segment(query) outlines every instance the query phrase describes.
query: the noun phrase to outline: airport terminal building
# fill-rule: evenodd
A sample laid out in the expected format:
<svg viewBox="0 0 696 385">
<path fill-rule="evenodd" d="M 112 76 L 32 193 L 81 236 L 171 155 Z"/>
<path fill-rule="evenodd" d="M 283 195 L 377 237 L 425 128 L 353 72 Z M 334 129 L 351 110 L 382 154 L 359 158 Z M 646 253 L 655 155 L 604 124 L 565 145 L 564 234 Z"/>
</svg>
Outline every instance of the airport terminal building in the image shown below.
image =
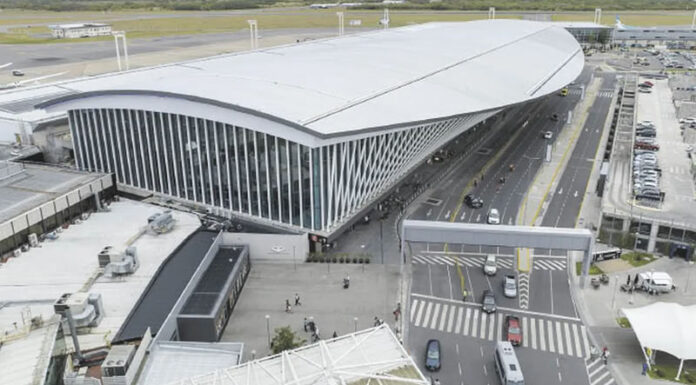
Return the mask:
<svg viewBox="0 0 696 385">
<path fill-rule="evenodd" d="M 38 106 L 49 111 L 67 111 L 78 169 L 113 173 L 119 187 L 145 191 L 207 208 L 217 215 L 243 217 L 327 237 L 372 204 L 418 165 L 454 137 L 506 107 L 551 94 L 577 78 L 585 61 L 577 40 L 562 27 L 546 23 L 515 20 L 490 20 L 461 23 L 433 23 L 359 34 L 221 56 L 108 75 L 68 83 L 69 92 Z"/>
</svg>

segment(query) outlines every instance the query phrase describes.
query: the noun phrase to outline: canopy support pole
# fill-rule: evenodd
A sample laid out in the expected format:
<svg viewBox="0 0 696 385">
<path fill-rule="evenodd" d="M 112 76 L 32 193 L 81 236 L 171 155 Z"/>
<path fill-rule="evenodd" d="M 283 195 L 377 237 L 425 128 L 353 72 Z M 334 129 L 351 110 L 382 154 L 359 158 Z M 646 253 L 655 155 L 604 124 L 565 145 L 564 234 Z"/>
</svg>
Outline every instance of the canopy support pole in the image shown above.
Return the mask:
<svg viewBox="0 0 696 385">
<path fill-rule="evenodd" d="M 682 359 L 680 359 L 680 363 L 676 378 L 674 379 L 679 381 L 681 373 L 683 368 L 683 364 L 684 360 Z"/>
<path fill-rule="evenodd" d="M 647 354 L 646 352 L 646 348 L 642 346 L 641 345 L 641 350 L 645 358 L 646 362 L 648 365 L 649 370 L 653 369 L 651 367 L 650 359 Z"/>
</svg>

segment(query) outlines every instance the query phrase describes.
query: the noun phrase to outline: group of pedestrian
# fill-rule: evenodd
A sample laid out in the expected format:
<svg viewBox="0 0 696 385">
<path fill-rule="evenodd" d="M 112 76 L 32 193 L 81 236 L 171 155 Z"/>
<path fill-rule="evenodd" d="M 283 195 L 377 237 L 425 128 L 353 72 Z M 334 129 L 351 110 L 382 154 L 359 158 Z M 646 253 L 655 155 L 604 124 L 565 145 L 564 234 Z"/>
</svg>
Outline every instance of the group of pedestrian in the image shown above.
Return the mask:
<svg viewBox="0 0 696 385">
<path fill-rule="evenodd" d="M 314 320 L 313 317 L 308 317 L 310 318 L 305 317 L 304 320 L 304 331 L 306 332 L 310 332 L 311 334 L 311 342 L 315 342 L 319 340 L 320 339 L 319 330 L 319 329 Z"/>
<path fill-rule="evenodd" d="M 374 318 L 374 322 L 373 324 L 375 327 L 378 326 L 382 325 L 384 323 L 383 319 L 378 318 L 380 317 L 375 316 Z"/>
<path fill-rule="evenodd" d="M 289 300 L 290 299 L 286 299 L 285 308 L 285 312 L 287 313 L 291 313 L 292 311 L 292 306 Z M 300 297 L 298 293 L 295 293 L 294 301 L 294 305 L 297 307 L 302 305 L 300 299 Z"/>
</svg>

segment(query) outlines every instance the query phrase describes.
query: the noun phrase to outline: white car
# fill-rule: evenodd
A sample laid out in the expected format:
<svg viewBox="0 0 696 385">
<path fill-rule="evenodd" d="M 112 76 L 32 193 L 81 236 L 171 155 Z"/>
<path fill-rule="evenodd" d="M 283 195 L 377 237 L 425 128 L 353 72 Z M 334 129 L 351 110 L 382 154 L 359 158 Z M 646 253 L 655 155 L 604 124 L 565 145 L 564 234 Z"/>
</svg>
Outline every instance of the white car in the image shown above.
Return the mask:
<svg viewBox="0 0 696 385">
<path fill-rule="evenodd" d="M 492 254 L 487 255 L 487 256 L 483 266 L 484 274 L 489 275 L 495 275 L 497 272 L 497 266 L 496 255 Z"/>
<path fill-rule="evenodd" d="M 491 208 L 487 216 L 487 223 L 490 224 L 500 224 L 500 215 L 498 210 L 494 208 Z"/>
<path fill-rule="evenodd" d="M 551 131 L 546 131 L 545 133 L 544 131 L 543 137 L 546 139 L 552 139 L 553 135 L 553 132 Z"/>
</svg>

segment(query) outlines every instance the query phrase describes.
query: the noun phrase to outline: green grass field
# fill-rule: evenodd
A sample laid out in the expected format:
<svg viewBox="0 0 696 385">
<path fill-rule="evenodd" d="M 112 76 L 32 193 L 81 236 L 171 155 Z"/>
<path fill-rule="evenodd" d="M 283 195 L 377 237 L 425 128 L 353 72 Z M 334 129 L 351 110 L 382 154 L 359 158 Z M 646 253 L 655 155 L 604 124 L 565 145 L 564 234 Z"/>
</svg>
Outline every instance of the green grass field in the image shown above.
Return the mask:
<svg viewBox="0 0 696 385">
<path fill-rule="evenodd" d="M 599 275 L 603 273 L 603 272 L 600 268 L 593 264 L 590 265 L 589 275 Z M 580 276 L 582 272 L 581 270 L 582 268 L 582 262 L 576 262 L 576 275 Z"/>
<path fill-rule="evenodd" d="M 614 25 L 616 16 L 620 17 L 622 23 L 626 25 L 643 26 L 678 25 L 690 25 L 693 17 L 693 12 L 685 12 L 665 11 L 657 13 L 649 12 L 621 12 L 603 11 L 601 23 L 605 25 Z M 581 21 L 592 22 L 594 18 L 594 12 L 580 12 L 576 13 L 559 13 L 552 16 L 552 21 Z"/>
<path fill-rule="evenodd" d="M 245 14 L 231 16 L 213 12 L 145 11 L 141 10 L 104 12 L 62 12 L 5 10 L 0 13 L 0 26 L 6 26 L 10 30 L 0 34 L 0 44 L 40 44 L 66 42 L 84 42 L 98 40 L 104 38 L 69 40 L 50 39 L 47 24 L 78 22 L 103 22 L 112 23 L 114 30 L 125 30 L 130 38 L 138 38 L 228 32 L 248 28 L 247 19 L 254 19 L 258 21 L 261 34 L 264 29 L 307 28 L 330 28 L 338 26 L 335 10 L 299 11 L 249 11 Z M 392 11 L 390 15 L 392 27 L 438 21 L 467 21 L 487 18 L 487 13 L 408 10 L 410 11 Z M 632 25 L 653 25 L 690 24 L 692 15 L 690 12 L 665 12 L 652 13 L 630 12 L 618 13 L 625 24 Z M 345 12 L 346 28 L 350 30 L 349 20 L 360 19 L 363 27 L 376 27 L 382 15 L 381 11 L 356 10 Z M 552 16 L 552 21 L 591 21 L 594 16 L 592 12 L 579 12 L 575 13 L 559 13 Z M 615 12 L 605 11 L 602 22 L 609 25 L 614 23 Z M 521 18 L 521 15 L 506 14 L 499 17 Z"/>
<path fill-rule="evenodd" d="M 621 259 L 624 260 L 633 266 L 637 267 L 645 265 L 657 259 L 651 254 L 639 252 L 629 252 L 621 255 Z"/>
</svg>

